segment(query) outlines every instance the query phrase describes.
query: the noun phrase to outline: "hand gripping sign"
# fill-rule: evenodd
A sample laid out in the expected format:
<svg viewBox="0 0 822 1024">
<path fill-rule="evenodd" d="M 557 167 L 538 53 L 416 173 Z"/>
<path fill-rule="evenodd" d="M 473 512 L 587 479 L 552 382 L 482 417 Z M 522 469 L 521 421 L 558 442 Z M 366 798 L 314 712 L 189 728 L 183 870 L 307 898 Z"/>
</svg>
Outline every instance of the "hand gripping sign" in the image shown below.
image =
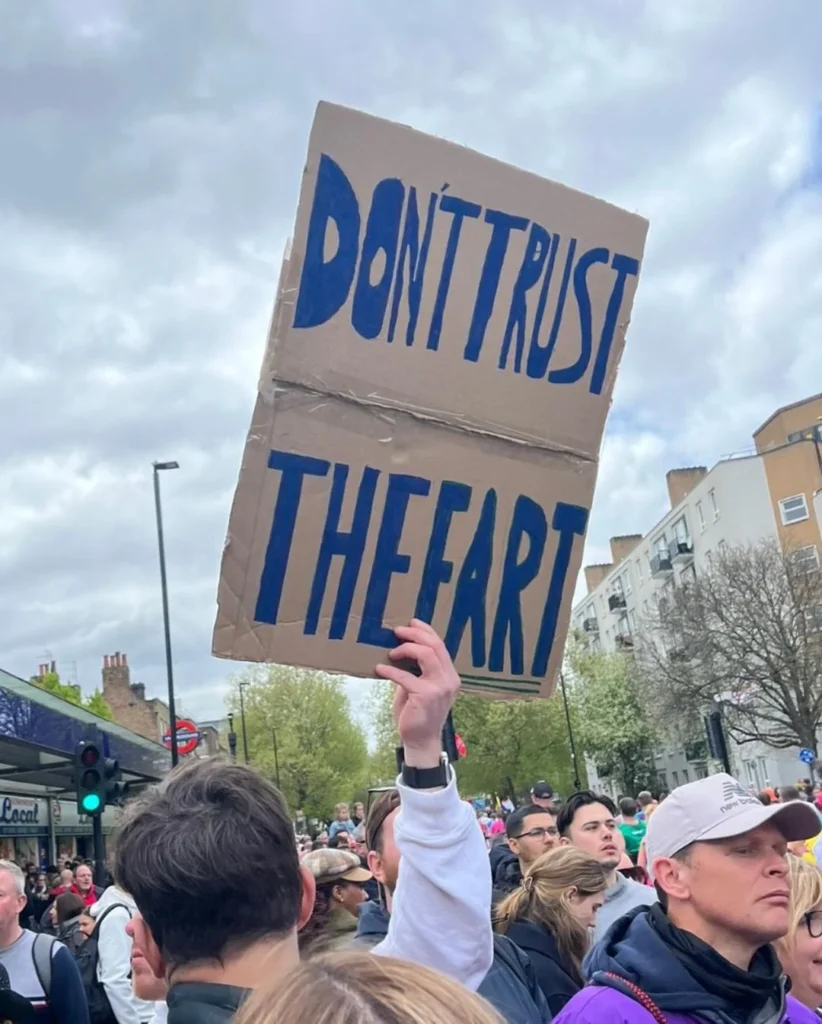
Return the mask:
<svg viewBox="0 0 822 1024">
<path fill-rule="evenodd" d="M 272 661 L 366 676 L 394 643 L 391 628 L 413 615 L 433 624 L 446 642 L 467 689 L 496 696 L 546 696 L 552 691 L 563 648 L 595 482 L 600 443 L 639 274 L 648 222 L 614 206 L 461 147 L 349 109 L 321 103 L 311 133 L 291 252 L 284 263 L 263 371 L 229 523 L 219 586 L 214 654 L 239 660 Z"/>
</svg>

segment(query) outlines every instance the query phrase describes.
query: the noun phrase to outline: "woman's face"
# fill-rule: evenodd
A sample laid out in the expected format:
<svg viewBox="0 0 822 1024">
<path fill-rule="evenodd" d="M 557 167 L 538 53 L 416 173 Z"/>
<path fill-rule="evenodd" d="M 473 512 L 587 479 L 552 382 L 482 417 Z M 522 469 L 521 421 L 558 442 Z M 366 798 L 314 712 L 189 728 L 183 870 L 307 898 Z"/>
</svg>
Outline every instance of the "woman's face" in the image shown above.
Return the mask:
<svg viewBox="0 0 822 1024">
<path fill-rule="evenodd" d="M 791 979 L 793 988 L 804 993 L 812 993 L 815 997 L 815 1005 L 822 1005 L 822 905 L 801 919 L 794 937 L 793 949 L 780 951 L 780 957 L 785 971 Z"/>
<path fill-rule="evenodd" d="M 568 894 L 567 898 L 569 910 L 576 920 L 586 928 L 594 927 L 597 912 L 602 905 L 604 898 L 604 893 L 597 893 L 592 895 L 582 896 L 575 890 L 571 890 Z"/>
</svg>

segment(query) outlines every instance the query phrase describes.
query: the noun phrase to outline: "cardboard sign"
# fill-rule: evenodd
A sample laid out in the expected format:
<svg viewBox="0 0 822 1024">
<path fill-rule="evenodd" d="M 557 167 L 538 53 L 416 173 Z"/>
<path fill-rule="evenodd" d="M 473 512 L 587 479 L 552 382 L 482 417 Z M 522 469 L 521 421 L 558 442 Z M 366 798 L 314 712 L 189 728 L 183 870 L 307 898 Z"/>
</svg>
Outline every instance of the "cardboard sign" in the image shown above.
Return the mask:
<svg viewBox="0 0 822 1024">
<path fill-rule="evenodd" d="M 415 616 L 433 624 L 444 638 L 467 688 L 498 697 L 549 695 L 560 663 L 595 483 L 600 443 L 640 270 L 648 222 L 608 204 L 455 145 L 352 110 L 320 103 L 311 135 L 291 250 L 283 267 L 266 358 L 231 514 L 219 588 L 213 652 L 220 657 L 300 665 L 368 677 L 394 641 L 392 627 Z"/>
</svg>

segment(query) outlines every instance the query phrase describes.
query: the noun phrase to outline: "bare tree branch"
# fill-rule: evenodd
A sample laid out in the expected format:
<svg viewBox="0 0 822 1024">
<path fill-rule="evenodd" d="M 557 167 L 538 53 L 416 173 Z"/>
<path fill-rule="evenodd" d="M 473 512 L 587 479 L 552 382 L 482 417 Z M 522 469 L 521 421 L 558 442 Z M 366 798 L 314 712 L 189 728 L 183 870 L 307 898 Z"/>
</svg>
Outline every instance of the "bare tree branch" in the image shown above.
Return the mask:
<svg viewBox="0 0 822 1024">
<path fill-rule="evenodd" d="M 822 575 L 810 559 L 783 552 L 775 542 L 767 541 L 754 545 L 729 548 L 715 554 L 709 567 L 692 582 L 669 589 L 654 615 L 644 621 L 636 652 L 643 692 L 663 721 L 696 716 L 722 705 L 729 734 L 739 743 L 762 742 L 778 748 L 801 746 L 817 751 L 816 734 L 822 720 Z"/>
</svg>

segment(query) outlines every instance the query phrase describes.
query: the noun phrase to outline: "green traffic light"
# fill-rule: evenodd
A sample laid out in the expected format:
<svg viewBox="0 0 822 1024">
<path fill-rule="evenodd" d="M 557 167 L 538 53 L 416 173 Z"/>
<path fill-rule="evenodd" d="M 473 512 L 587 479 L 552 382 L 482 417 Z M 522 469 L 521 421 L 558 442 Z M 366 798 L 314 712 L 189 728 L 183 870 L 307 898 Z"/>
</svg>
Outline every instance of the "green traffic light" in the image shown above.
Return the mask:
<svg viewBox="0 0 822 1024">
<path fill-rule="evenodd" d="M 85 812 L 89 813 L 93 813 L 100 809 L 101 802 L 100 797 L 96 794 L 91 793 L 83 796 L 82 801 L 82 807 Z"/>
</svg>

